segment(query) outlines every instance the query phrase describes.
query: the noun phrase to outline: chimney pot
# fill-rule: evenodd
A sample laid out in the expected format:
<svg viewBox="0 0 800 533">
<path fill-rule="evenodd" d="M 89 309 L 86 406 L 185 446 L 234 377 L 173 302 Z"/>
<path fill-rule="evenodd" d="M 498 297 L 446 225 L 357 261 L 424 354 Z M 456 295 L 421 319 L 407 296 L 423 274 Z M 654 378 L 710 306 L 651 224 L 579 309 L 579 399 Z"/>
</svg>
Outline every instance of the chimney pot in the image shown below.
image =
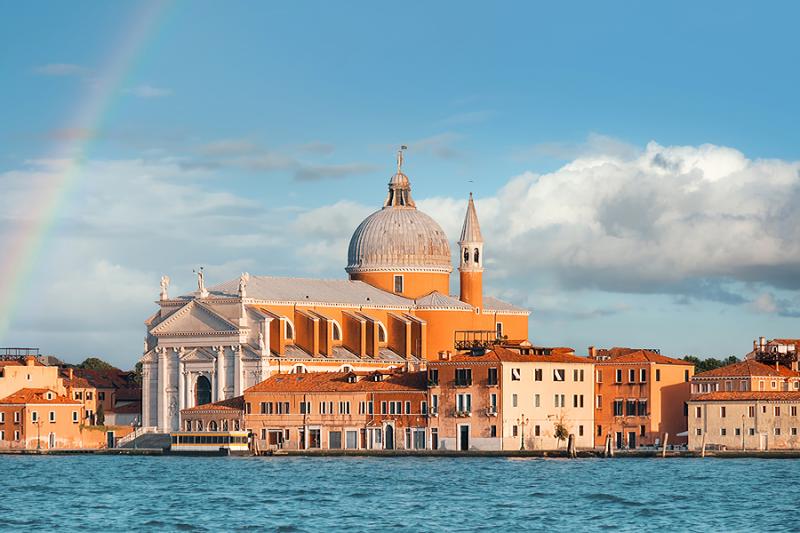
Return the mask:
<svg viewBox="0 0 800 533">
<path fill-rule="evenodd" d="M 588 354 L 590 358 L 595 358 L 596 354 L 596 350 L 594 346 L 589 346 L 588 349 Z"/>
<path fill-rule="evenodd" d="M 26 366 L 34 366 L 35 364 L 35 357 L 31 356 L 26 356 L 25 360 Z"/>
</svg>

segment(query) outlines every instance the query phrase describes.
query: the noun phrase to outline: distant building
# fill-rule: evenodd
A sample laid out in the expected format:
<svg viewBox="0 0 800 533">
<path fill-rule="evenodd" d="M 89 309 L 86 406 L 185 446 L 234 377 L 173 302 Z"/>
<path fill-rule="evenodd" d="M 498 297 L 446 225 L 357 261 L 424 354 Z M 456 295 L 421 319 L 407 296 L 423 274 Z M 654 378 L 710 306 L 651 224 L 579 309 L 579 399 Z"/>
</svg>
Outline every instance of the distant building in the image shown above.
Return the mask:
<svg viewBox="0 0 800 533">
<path fill-rule="evenodd" d="M 23 388 L 0 400 L 0 448 L 25 449 L 84 448 L 84 435 L 81 429 L 81 403 L 55 391 L 44 388 Z"/>
<path fill-rule="evenodd" d="M 704 444 L 709 449 L 720 448 L 732 450 L 769 450 L 800 449 L 798 406 L 800 406 L 800 391 L 759 390 L 725 391 L 703 393 L 693 396 L 689 402 L 688 433 L 688 445 L 690 450 L 701 450 Z"/>
<path fill-rule="evenodd" d="M 754 359 L 745 359 L 743 361 L 694 375 L 691 381 L 691 394 L 699 394 L 713 392 L 753 391 L 785 391 L 800 390 L 800 373 L 777 363 L 769 366 Z"/>
<path fill-rule="evenodd" d="M 528 311 L 483 294 L 484 244 L 473 199 L 468 200 L 457 254 L 460 285 L 459 297 L 449 295 L 453 259 L 448 238 L 437 222 L 416 208 L 408 176 L 402 172 L 402 153 L 398 154 L 398 171 L 391 177 L 383 207 L 370 215 L 355 230 L 350 241 L 346 270 L 349 280 L 306 279 L 243 275 L 207 289 L 202 269 L 197 273 L 198 291 L 173 298 L 168 295 L 169 278 L 163 276 L 158 310 L 145 321 L 147 329 L 143 358 L 143 425 L 169 431 L 179 428 L 179 413 L 188 408 L 232 398 L 276 374 L 314 372 L 369 372 L 393 368 L 417 371 L 441 351 L 463 349 L 464 345 L 489 347 L 507 339 L 528 339 Z"/>
<path fill-rule="evenodd" d="M 430 361 L 428 365 L 431 410 L 430 427 L 439 435 L 439 448 L 454 450 L 506 450 L 527 449 L 550 450 L 566 447 L 566 441 L 556 438 L 556 428 L 562 425 L 567 434 L 574 434 L 577 447 L 593 448 L 593 399 L 592 360 L 572 355 L 570 349 L 552 349 L 522 346 L 516 351 L 498 346 L 491 350 L 446 354 L 438 361 Z"/>
<path fill-rule="evenodd" d="M 693 363 L 664 356 L 653 350 L 625 348 L 613 348 L 609 350 L 596 350 L 590 346 L 589 353 L 595 364 L 595 446 L 603 446 L 609 434 L 616 448 L 635 448 L 642 445 L 654 445 L 661 442 L 665 433 L 669 433 L 669 443 L 686 443 L 685 433 L 687 428 L 686 404 L 690 396 L 690 380 L 694 373 Z"/>
</svg>

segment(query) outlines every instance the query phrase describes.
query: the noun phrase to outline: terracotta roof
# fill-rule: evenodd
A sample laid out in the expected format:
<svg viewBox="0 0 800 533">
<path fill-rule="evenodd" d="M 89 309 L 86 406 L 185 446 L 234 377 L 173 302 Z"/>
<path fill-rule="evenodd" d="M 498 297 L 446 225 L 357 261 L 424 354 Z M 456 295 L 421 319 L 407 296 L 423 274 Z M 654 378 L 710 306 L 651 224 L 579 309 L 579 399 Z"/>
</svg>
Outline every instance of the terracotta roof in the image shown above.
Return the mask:
<svg viewBox="0 0 800 533">
<path fill-rule="evenodd" d="M 651 350 L 644 350 L 616 349 L 612 350 L 621 350 L 614 355 L 610 353 L 606 354 L 602 354 L 603 351 L 598 351 L 598 355 L 607 355 L 610 359 L 597 360 L 596 364 L 644 363 L 651 363 L 677 365 L 694 366 L 694 364 L 690 362 L 661 355 Z"/>
<path fill-rule="evenodd" d="M 595 361 L 586 357 L 581 357 L 573 355 L 568 351 L 554 351 L 549 355 L 524 355 L 512 350 L 504 348 L 498 346 L 482 355 L 472 355 L 469 353 L 459 353 L 451 355 L 450 360 L 434 361 L 429 361 L 429 363 L 468 362 L 524 362 L 528 363 L 532 362 L 559 363 L 578 363 L 591 364 Z"/>
<path fill-rule="evenodd" d="M 81 405 L 81 403 L 70 399 L 65 396 L 59 395 L 54 391 L 44 388 L 23 388 L 7 397 L 0 400 L 0 404 L 58 404 Z M 45 395 L 49 392 L 53 393 L 52 398 L 48 400 Z"/>
<path fill-rule="evenodd" d="M 690 401 L 752 401 L 759 400 L 782 401 L 800 401 L 800 391 L 717 391 L 693 396 Z"/>
<path fill-rule="evenodd" d="M 743 377 L 753 376 L 800 377 L 800 374 L 780 365 L 778 370 L 773 366 L 764 364 L 754 360 L 749 359 L 694 375 L 695 378 Z"/>
<path fill-rule="evenodd" d="M 142 406 L 140 402 L 133 402 L 115 407 L 108 413 L 123 414 L 140 414 L 142 410 Z"/>
<path fill-rule="evenodd" d="M 232 398 L 212 403 L 196 406 L 191 408 L 183 409 L 182 412 L 214 411 L 242 411 L 244 407 L 244 403 L 243 396 L 238 396 Z"/>
<path fill-rule="evenodd" d="M 142 401 L 142 388 L 121 388 L 116 391 L 116 395 L 115 397 L 116 401 Z"/>
<path fill-rule="evenodd" d="M 375 381 L 367 377 L 363 377 L 357 381 L 352 383 L 347 380 L 348 376 L 357 374 L 349 372 L 316 372 L 312 373 L 290 374 L 277 374 L 258 384 L 246 390 L 245 393 L 262 392 L 380 392 L 403 391 L 427 391 L 427 376 L 425 372 L 398 373 L 385 376 L 382 381 Z"/>
<path fill-rule="evenodd" d="M 0 367 L 11 366 L 22 366 L 21 362 L 17 360 L 0 360 Z"/>
<path fill-rule="evenodd" d="M 113 389 L 122 388 L 126 388 L 130 386 L 129 378 L 131 373 L 117 369 L 102 371 L 97 370 L 81 369 L 75 368 L 74 375 L 82 377 L 88 380 L 91 385 L 97 388 Z"/>
</svg>

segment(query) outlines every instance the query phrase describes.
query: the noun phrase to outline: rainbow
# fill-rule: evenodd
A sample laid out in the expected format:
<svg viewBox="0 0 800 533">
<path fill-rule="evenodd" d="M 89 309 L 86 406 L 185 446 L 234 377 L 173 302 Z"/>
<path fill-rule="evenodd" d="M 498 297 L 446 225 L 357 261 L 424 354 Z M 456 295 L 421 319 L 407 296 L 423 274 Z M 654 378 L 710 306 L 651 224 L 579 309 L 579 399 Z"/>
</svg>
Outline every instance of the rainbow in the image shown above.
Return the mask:
<svg viewBox="0 0 800 533">
<path fill-rule="evenodd" d="M 46 179 L 43 186 L 36 191 L 36 201 L 18 230 L 0 256 L 0 345 L 6 345 L 15 313 L 37 263 L 43 256 L 43 250 L 66 202 L 81 177 L 81 165 L 89 153 L 93 135 L 102 125 L 103 119 L 135 68 L 148 42 L 162 25 L 170 3 L 165 0 L 150 0 L 140 4 L 115 46 L 110 47 L 111 52 L 104 62 L 98 76 L 87 83 L 86 95 L 71 115 L 63 130 L 74 134 L 62 143 L 46 159 Z"/>
</svg>

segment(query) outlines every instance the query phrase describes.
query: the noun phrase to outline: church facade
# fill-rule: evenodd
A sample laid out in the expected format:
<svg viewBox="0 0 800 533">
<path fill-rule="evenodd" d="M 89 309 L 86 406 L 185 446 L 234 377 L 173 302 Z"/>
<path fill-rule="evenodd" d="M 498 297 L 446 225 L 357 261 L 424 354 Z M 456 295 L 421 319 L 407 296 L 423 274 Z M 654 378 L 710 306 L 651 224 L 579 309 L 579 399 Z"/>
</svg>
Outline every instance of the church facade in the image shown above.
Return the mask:
<svg viewBox="0 0 800 533">
<path fill-rule="evenodd" d="M 162 277 L 159 308 L 145 323 L 147 330 L 143 358 L 143 425 L 167 432 L 180 428 L 179 410 L 239 396 L 247 389 L 275 374 L 329 371 L 369 371 L 392 368 L 423 370 L 427 360 L 438 359 L 441 353 L 502 340 L 528 340 L 528 311 L 483 294 L 482 277 L 484 262 L 483 239 L 471 194 L 458 244 L 459 297 L 449 295 L 452 258 L 448 237 L 434 219 L 418 210 L 412 197 L 409 178 L 402 172 L 402 152 L 398 153 L 397 171 L 391 178 L 383 207 L 366 218 L 354 231 L 348 250 L 347 279 L 330 280 L 243 275 L 238 279 L 207 287 L 202 269 L 198 272 L 197 292 L 170 298 L 168 277 Z"/>
</svg>

